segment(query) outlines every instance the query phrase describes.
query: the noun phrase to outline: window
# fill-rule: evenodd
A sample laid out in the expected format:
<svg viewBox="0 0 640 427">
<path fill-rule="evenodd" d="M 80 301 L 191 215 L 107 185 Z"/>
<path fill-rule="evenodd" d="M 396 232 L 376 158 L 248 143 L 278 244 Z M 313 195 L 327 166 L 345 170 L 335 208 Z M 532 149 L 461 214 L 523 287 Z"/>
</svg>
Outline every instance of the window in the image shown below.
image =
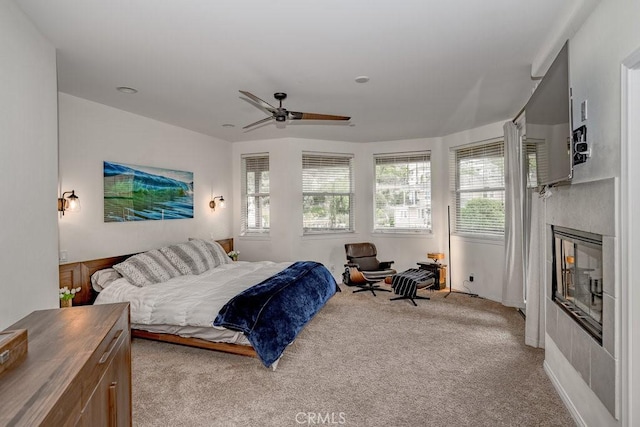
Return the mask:
<svg viewBox="0 0 640 427">
<path fill-rule="evenodd" d="M 267 152 L 262 154 L 252 154 L 242 155 L 241 161 L 242 175 L 242 205 L 241 234 L 264 233 L 268 233 L 270 224 L 269 175 L 269 156 Z"/>
<path fill-rule="evenodd" d="M 524 171 L 526 178 L 526 184 L 527 188 L 532 189 L 538 187 L 537 178 L 537 167 L 536 148 L 536 144 L 528 142 L 523 142 L 523 157 L 524 155 L 523 163 L 525 167 Z"/>
<path fill-rule="evenodd" d="M 353 220 L 354 197 L 353 188 L 353 156 L 348 154 L 333 154 L 303 153 L 302 157 L 303 181 L 303 229 L 305 234 L 348 231 L 354 231 Z"/>
<path fill-rule="evenodd" d="M 379 231 L 405 232 L 420 231 L 431 231 L 431 186 L 430 153 L 425 151 L 418 153 L 399 153 L 374 155 L 375 171 L 374 230 Z"/>
<path fill-rule="evenodd" d="M 451 150 L 450 172 L 451 170 L 450 182 L 454 206 L 452 215 L 453 231 L 457 233 L 504 236 L 505 214 L 504 141 L 499 141 L 455 149 Z"/>
</svg>

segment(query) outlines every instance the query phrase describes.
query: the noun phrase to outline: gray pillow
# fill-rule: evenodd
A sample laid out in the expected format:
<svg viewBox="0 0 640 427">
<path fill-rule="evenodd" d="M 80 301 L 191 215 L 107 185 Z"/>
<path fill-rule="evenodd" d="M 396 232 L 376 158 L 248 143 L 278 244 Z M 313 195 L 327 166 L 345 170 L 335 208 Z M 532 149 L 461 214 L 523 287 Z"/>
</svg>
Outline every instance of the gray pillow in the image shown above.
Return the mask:
<svg viewBox="0 0 640 427">
<path fill-rule="evenodd" d="M 209 268 L 214 268 L 220 265 L 232 263 L 233 262 L 224 249 L 217 241 L 212 241 L 204 239 L 194 238 L 189 238 L 189 242 L 195 243 L 208 252 L 213 258 L 214 265 Z"/>
<path fill-rule="evenodd" d="M 215 259 L 217 264 L 216 266 L 226 264 L 232 263 L 233 262 L 219 243 L 214 241 L 201 240 Z"/>
<path fill-rule="evenodd" d="M 181 272 L 158 250 L 152 250 L 131 257 L 121 263 L 115 265 L 112 267 L 132 284 L 139 287 L 166 281 L 181 274 Z"/>
<path fill-rule="evenodd" d="M 160 251 L 182 275 L 198 275 L 218 265 L 208 249 L 201 240 L 194 240 L 188 242 L 161 248 Z"/>
</svg>

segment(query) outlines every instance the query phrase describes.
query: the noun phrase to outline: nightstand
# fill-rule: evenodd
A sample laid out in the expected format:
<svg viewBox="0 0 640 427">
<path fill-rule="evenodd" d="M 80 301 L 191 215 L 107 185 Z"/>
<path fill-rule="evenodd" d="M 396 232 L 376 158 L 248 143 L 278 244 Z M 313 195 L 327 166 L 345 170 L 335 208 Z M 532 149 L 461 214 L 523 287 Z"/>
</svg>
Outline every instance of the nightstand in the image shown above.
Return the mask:
<svg viewBox="0 0 640 427">
<path fill-rule="evenodd" d="M 447 265 L 438 263 L 428 262 L 418 262 L 419 269 L 424 269 L 433 272 L 435 275 L 435 279 L 439 286 L 431 289 L 442 289 L 446 288 L 446 279 Z"/>
</svg>

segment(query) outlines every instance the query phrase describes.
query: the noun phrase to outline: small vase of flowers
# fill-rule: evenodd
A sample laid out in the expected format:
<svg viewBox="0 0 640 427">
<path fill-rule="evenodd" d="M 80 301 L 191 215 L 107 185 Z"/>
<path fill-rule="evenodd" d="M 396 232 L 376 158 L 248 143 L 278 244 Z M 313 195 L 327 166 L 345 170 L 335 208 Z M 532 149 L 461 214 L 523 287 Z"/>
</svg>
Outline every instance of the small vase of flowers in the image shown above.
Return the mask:
<svg viewBox="0 0 640 427">
<path fill-rule="evenodd" d="M 234 261 L 237 261 L 239 256 L 240 252 L 235 250 L 231 250 L 233 251 L 228 252 L 228 256 Z"/>
<path fill-rule="evenodd" d="M 69 289 L 66 285 L 65 287 L 59 289 L 59 293 L 60 303 L 61 307 L 72 307 L 72 301 L 76 293 L 81 292 L 81 287 L 73 288 Z"/>
</svg>

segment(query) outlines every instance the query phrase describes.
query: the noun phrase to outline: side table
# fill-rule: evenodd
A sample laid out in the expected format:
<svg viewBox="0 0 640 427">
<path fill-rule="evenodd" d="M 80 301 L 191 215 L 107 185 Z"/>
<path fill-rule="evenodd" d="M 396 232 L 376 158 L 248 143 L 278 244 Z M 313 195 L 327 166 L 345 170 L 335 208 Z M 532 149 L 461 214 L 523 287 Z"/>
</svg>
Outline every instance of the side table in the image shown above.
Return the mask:
<svg viewBox="0 0 640 427">
<path fill-rule="evenodd" d="M 446 288 L 446 279 L 447 265 L 438 263 L 428 262 L 418 262 L 419 269 L 424 269 L 430 271 L 434 273 L 436 282 L 439 286 L 432 289 L 442 289 Z"/>
</svg>

